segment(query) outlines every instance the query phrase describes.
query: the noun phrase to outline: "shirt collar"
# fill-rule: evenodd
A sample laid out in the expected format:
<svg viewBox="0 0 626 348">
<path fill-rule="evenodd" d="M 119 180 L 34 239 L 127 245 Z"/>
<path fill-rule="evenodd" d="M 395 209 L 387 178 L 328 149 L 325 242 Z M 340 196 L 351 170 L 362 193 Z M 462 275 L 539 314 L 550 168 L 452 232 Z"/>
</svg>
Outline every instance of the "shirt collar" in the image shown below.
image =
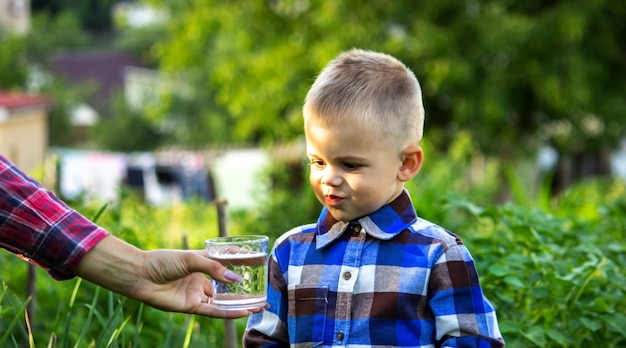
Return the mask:
<svg viewBox="0 0 626 348">
<path fill-rule="evenodd" d="M 350 223 L 359 223 L 366 233 L 378 239 L 387 240 L 391 239 L 409 226 L 417 220 L 417 216 L 411 200 L 407 190 L 405 188 L 402 193 L 393 201 L 371 214 L 355 220 Z M 317 223 L 316 240 L 316 248 L 319 249 L 329 244 L 340 237 L 350 224 L 346 222 L 338 221 L 330 214 L 326 208 L 323 208 Z"/>
</svg>

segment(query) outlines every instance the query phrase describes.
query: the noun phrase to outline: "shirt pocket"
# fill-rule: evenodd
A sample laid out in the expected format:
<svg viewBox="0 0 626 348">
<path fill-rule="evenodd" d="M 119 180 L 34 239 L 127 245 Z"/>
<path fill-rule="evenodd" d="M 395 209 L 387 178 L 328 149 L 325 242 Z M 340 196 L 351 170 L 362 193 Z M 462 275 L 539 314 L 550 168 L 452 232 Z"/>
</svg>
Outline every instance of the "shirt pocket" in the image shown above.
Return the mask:
<svg viewBox="0 0 626 348">
<path fill-rule="evenodd" d="M 323 344 L 324 332 L 326 324 L 326 315 L 328 303 L 328 287 L 317 284 L 300 284 L 298 285 L 289 285 L 288 290 L 288 295 L 289 305 L 288 309 L 289 313 L 288 324 L 291 343 L 310 343 L 313 347 Z"/>
</svg>

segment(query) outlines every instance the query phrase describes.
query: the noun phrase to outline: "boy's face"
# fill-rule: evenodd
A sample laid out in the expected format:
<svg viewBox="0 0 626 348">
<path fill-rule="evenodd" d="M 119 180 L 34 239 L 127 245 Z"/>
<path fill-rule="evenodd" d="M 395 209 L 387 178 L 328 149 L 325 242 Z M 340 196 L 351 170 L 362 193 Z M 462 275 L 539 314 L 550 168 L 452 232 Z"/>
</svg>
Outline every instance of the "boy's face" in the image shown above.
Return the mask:
<svg viewBox="0 0 626 348">
<path fill-rule="evenodd" d="M 315 115 L 307 120 L 305 128 L 307 155 L 310 162 L 310 184 L 318 199 L 337 220 L 347 222 L 372 213 L 393 200 L 402 192 L 403 182 L 398 176 L 402 166 L 402 149 L 398 149 L 391 141 L 364 132 L 357 126 L 348 122 L 329 126 L 315 120 Z"/>
</svg>

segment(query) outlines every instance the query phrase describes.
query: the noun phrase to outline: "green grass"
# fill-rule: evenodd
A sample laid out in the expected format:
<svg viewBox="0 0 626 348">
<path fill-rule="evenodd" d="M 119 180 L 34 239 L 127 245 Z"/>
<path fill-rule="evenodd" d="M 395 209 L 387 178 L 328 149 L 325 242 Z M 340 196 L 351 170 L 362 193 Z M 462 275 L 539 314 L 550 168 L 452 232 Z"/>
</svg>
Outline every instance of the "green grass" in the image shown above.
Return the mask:
<svg viewBox="0 0 626 348">
<path fill-rule="evenodd" d="M 30 329 L 26 324 L 24 309 L 29 300 L 25 294 L 27 264 L 8 252 L 0 249 L 0 278 L 3 286 L 0 293 L 0 347 L 146 347 L 169 346 L 181 347 L 190 346 L 223 347 L 224 320 L 173 313 L 166 313 L 118 295 L 79 279 L 58 282 L 49 277 L 46 272 L 38 268 L 36 272 L 36 282 L 35 313 L 30 316 L 34 325 Z M 161 248 L 181 248 L 185 245 L 193 249 L 203 249 L 204 240 L 218 235 L 217 215 L 213 205 L 196 202 L 164 209 L 150 207 L 128 195 L 119 205 L 87 204 L 71 204 L 86 216 L 91 217 L 114 234 L 144 249 Z M 245 319 L 235 321 L 241 333 L 245 325 Z"/>
</svg>

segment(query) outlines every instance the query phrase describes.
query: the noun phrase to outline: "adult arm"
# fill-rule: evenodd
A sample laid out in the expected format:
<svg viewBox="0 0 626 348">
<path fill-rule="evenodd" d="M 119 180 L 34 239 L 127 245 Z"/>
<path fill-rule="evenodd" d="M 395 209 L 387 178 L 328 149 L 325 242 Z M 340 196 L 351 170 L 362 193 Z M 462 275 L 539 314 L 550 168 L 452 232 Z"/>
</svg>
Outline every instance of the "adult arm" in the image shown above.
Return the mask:
<svg viewBox="0 0 626 348">
<path fill-rule="evenodd" d="M 108 236 L 101 241 L 86 254 L 76 268 L 76 275 L 89 281 L 130 298 L 143 302 L 161 310 L 190 313 L 222 318 L 239 318 L 261 310 L 260 308 L 251 311 L 243 310 L 219 310 L 211 302 L 212 293 L 210 281 L 204 276 L 209 273 L 216 280 L 229 283 L 240 278 L 216 262 L 205 257 L 201 250 L 194 251 L 162 249 L 146 251 L 140 249 L 113 236 Z"/>
<path fill-rule="evenodd" d="M 183 312 L 226 318 L 234 318 L 249 315 L 248 310 L 222 312 L 210 304 L 211 294 L 210 284 L 203 272 L 221 281 L 229 282 L 239 279 L 216 262 L 203 257 L 201 251 L 165 250 L 143 251 L 115 237 L 68 206 L 52 193 L 35 180 L 26 175 L 7 159 L 0 155 L 0 246 L 28 261 L 40 265 L 54 278 L 60 280 L 69 279 L 77 275 L 108 289 L 164 310 Z M 250 312 L 259 312 L 260 308 Z"/>
</svg>

